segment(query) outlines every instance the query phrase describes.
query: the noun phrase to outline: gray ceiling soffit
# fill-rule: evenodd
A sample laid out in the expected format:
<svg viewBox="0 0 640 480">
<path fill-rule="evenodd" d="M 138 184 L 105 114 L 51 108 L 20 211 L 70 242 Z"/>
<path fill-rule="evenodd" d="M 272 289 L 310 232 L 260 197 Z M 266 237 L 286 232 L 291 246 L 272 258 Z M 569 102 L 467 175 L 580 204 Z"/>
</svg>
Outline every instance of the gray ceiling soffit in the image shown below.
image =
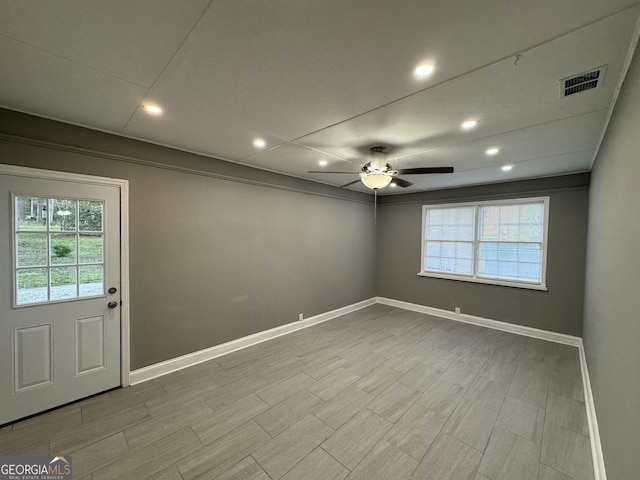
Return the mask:
<svg viewBox="0 0 640 480">
<path fill-rule="evenodd" d="M 590 172 L 532 179 L 521 180 L 483 185 L 478 185 L 438 190 L 427 191 L 404 195 L 396 195 L 380 197 L 379 202 L 380 206 L 389 205 L 438 203 L 456 201 L 470 201 L 491 199 L 523 197 L 548 194 L 553 192 L 568 191 L 579 189 L 588 190 L 590 183 Z"/>
</svg>

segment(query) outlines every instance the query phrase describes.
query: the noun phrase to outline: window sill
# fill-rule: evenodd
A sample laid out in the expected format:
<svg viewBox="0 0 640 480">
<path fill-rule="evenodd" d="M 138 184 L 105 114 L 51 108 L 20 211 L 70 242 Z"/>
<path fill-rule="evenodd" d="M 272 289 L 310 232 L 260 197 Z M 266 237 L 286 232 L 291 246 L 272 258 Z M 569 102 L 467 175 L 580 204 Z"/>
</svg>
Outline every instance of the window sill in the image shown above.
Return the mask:
<svg viewBox="0 0 640 480">
<path fill-rule="evenodd" d="M 418 276 L 435 278 L 484 284 L 509 287 L 532 290 L 543 291 L 548 291 L 548 287 L 544 284 L 530 284 L 517 282 L 513 282 L 501 280 L 487 279 L 477 278 L 455 275 L 440 274 L 435 272 L 418 272 Z"/>
</svg>

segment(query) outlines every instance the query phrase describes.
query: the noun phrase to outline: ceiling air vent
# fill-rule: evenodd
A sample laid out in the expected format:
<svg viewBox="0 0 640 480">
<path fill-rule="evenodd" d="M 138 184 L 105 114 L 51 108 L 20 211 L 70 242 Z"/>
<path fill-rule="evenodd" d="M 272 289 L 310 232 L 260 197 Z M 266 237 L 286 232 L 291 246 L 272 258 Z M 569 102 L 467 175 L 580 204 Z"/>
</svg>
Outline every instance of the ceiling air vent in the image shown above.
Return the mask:
<svg viewBox="0 0 640 480">
<path fill-rule="evenodd" d="M 604 75 L 605 67 L 600 67 L 597 69 L 567 78 L 561 80 L 561 96 L 565 97 L 588 90 L 598 87 L 601 83 Z"/>
</svg>

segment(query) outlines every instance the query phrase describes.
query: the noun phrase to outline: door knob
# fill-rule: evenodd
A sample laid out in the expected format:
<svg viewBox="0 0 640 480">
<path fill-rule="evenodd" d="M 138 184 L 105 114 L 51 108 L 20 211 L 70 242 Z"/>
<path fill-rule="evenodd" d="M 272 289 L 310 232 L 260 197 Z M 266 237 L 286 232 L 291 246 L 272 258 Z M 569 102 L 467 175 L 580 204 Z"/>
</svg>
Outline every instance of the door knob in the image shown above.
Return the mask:
<svg viewBox="0 0 640 480">
<path fill-rule="evenodd" d="M 107 306 L 108 306 L 109 309 L 113 309 L 117 307 L 118 303 L 115 301 L 110 301 Z"/>
</svg>

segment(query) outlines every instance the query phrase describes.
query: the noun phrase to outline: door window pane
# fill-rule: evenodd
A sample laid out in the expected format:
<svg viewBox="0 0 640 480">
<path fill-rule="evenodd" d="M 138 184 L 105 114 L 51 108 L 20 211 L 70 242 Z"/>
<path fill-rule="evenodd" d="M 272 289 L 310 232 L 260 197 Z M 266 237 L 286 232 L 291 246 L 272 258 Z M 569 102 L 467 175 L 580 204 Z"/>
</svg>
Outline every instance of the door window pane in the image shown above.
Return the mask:
<svg viewBox="0 0 640 480">
<path fill-rule="evenodd" d="M 77 270 L 75 266 L 73 267 L 56 267 L 50 269 L 51 300 L 57 300 L 77 297 Z"/>
<path fill-rule="evenodd" d="M 100 232 L 103 228 L 102 222 L 103 216 L 103 203 L 96 201 L 79 201 L 79 230 L 84 231 L 93 231 Z"/>
<path fill-rule="evenodd" d="M 73 234 L 50 234 L 50 241 L 51 265 L 74 265 L 77 263 L 76 254 L 76 240 L 77 242 L 76 234 L 72 233 Z"/>
<path fill-rule="evenodd" d="M 103 265 L 88 265 L 79 267 L 79 296 L 82 297 L 100 295 L 104 294 Z"/>
<path fill-rule="evenodd" d="M 49 213 L 50 231 L 76 231 L 77 204 L 76 200 L 62 199 L 49 199 Z"/>
<path fill-rule="evenodd" d="M 46 302 L 48 299 L 48 272 L 47 268 L 40 268 L 38 269 L 21 269 L 17 271 L 17 304 L 23 304 Z"/>
<path fill-rule="evenodd" d="M 47 199 L 38 197 L 22 196 L 24 197 L 16 197 L 15 214 L 15 223 L 17 231 L 46 231 L 47 227 Z"/>
<path fill-rule="evenodd" d="M 47 266 L 47 233 L 16 233 L 16 255 L 17 265 L 20 267 L 43 266 Z"/>
<path fill-rule="evenodd" d="M 103 234 L 79 234 L 79 263 L 83 264 L 90 263 L 101 263 L 103 260 Z"/>
</svg>

